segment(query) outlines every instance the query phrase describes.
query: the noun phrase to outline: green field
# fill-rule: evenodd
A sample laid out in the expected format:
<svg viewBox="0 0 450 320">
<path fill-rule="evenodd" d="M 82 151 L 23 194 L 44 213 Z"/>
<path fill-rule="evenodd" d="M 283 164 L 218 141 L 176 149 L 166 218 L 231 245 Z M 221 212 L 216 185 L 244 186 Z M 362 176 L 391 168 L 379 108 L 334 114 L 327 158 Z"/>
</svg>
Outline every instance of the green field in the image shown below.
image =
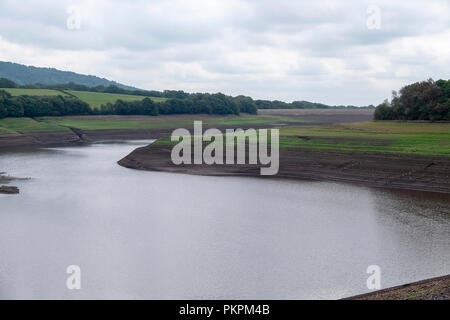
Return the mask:
<svg viewBox="0 0 450 320">
<path fill-rule="evenodd" d="M 303 120 L 288 119 L 285 117 L 262 115 L 264 116 L 252 115 L 230 116 L 215 116 L 201 115 L 189 116 L 177 115 L 163 116 L 99 116 L 45 117 L 39 118 L 39 121 L 58 126 L 62 126 L 88 130 L 117 129 L 147 129 L 192 127 L 194 119 L 203 121 L 204 126 L 227 126 L 275 124 L 282 122 L 290 121 L 294 123 L 299 123 L 306 122 Z"/>
<path fill-rule="evenodd" d="M 32 96 L 57 96 L 59 95 L 66 96 L 68 95 L 58 90 L 38 89 L 28 89 L 8 88 L 0 88 L 0 90 L 2 90 L 6 91 L 12 95 L 13 96 L 27 95 Z"/>
<path fill-rule="evenodd" d="M 450 124 L 428 123 L 406 123 L 384 122 L 361 122 L 355 123 L 325 126 L 282 127 L 280 130 L 280 148 L 298 148 L 328 150 L 370 152 L 405 153 L 428 155 L 441 155 L 450 156 Z M 171 142 L 169 138 L 162 138 L 157 143 L 165 144 L 176 144 L 176 142 Z"/>
<path fill-rule="evenodd" d="M 133 101 L 142 100 L 147 97 L 143 96 L 132 95 L 120 94 L 104 93 L 81 91 L 77 91 L 67 90 L 67 92 L 77 97 L 81 100 L 89 104 L 92 108 L 97 109 L 101 107 L 101 105 L 109 103 L 114 103 L 118 100 L 129 101 Z M 165 98 L 154 97 L 150 97 L 153 101 L 158 102 L 164 101 L 167 99 Z"/>
<path fill-rule="evenodd" d="M 324 126 L 286 126 L 280 128 L 280 148 L 297 148 L 368 152 L 405 153 L 427 155 L 441 155 L 450 156 L 450 123 L 421 123 L 381 121 L 377 122 L 362 122 L 339 124 Z M 68 130 L 69 127 L 83 130 L 122 129 L 159 129 L 192 128 L 193 120 L 202 120 L 204 127 L 216 127 L 275 124 L 292 121 L 295 125 L 295 120 L 286 117 L 262 115 L 222 116 L 194 115 L 172 115 L 168 116 L 85 116 L 59 117 L 44 117 L 35 119 L 25 118 L 8 118 L 0 120 L 0 134 L 17 133 L 24 133 L 38 131 Z"/>
<path fill-rule="evenodd" d="M 257 116 L 247 115 L 240 115 L 242 116 L 232 118 L 226 117 L 221 117 L 217 118 L 216 122 L 207 122 L 207 124 L 212 124 L 227 126 L 225 125 L 236 126 L 241 125 L 264 124 L 278 124 L 286 122 L 291 123 L 307 123 L 307 120 L 296 119 L 291 117 L 280 116 L 262 115 Z"/>
<path fill-rule="evenodd" d="M 95 119 L 95 117 L 88 119 L 65 117 L 49 117 L 41 118 L 38 120 L 51 125 L 74 128 L 84 130 L 95 130 L 118 129 L 147 129 L 170 128 L 174 128 L 192 125 L 192 121 L 182 120 L 158 121 L 161 119 L 154 119 L 158 117 L 149 116 L 146 118 L 143 116 L 136 119 L 131 117 L 127 118 L 126 116 L 117 116 L 117 119 L 112 119 L 116 117 L 108 117 L 108 119 Z"/>
<path fill-rule="evenodd" d="M 328 126 L 306 127 L 289 127 L 281 128 L 280 133 L 280 146 L 286 148 L 301 148 L 331 150 L 339 150 L 369 152 L 406 153 L 428 155 L 443 155 L 450 156 L 450 124 L 444 123 L 417 123 L 395 122 L 359 122 Z"/>
<path fill-rule="evenodd" d="M 65 131 L 70 129 L 64 127 L 58 126 L 54 124 L 37 121 L 33 119 L 29 118 L 7 118 L 3 119 L 0 119 L 0 134 L 8 134 L 27 133 L 39 131 L 47 132 L 50 131 Z"/>
<path fill-rule="evenodd" d="M 20 132 L 25 132 L 50 129 L 52 131 L 57 129 L 74 128 L 85 130 L 124 129 L 151 129 L 192 127 L 194 120 L 202 120 L 205 127 L 226 126 L 275 124 L 286 120 L 285 117 L 275 116 L 268 116 L 248 115 L 234 116 L 182 115 L 171 115 L 169 116 L 78 116 L 56 117 L 43 117 L 35 119 L 25 118 L 7 118 L 0 121 L 0 134 Z M 289 120 L 300 124 L 303 120 Z"/>
<path fill-rule="evenodd" d="M 31 96 L 55 96 L 60 95 L 65 96 L 72 95 L 89 104 L 91 108 L 96 109 L 100 108 L 101 105 L 108 103 L 114 103 L 120 99 L 124 101 L 133 101 L 144 100 L 145 96 L 106 93 L 94 92 L 83 91 L 65 90 L 66 93 L 58 90 L 40 89 L 30 89 L 8 88 L 0 88 L 0 90 L 4 90 L 8 92 L 14 96 L 26 95 Z M 152 97 L 148 97 L 157 102 L 161 102 L 167 100 L 166 98 Z"/>
<path fill-rule="evenodd" d="M 322 150 L 352 151 L 363 152 L 377 152 L 409 154 L 434 155 L 450 156 L 450 124 L 428 123 L 405 123 L 383 122 L 359 122 L 353 123 L 325 126 L 282 127 L 280 130 L 280 148 L 298 148 Z M 169 137 L 165 137 L 154 143 L 161 144 L 173 145 L 177 143 L 171 141 Z"/>
</svg>

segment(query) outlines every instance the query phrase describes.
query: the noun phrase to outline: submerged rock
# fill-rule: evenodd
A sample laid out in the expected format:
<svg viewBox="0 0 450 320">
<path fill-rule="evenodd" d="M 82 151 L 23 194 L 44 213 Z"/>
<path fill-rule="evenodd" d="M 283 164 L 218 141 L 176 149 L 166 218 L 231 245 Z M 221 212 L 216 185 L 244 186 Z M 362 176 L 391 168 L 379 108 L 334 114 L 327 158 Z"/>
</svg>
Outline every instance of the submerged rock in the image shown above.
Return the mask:
<svg viewBox="0 0 450 320">
<path fill-rule="evenodd" d="M 13 186 L 0 186 L 0 194 L 19 194 L 19 189 L 17 187 Z"/>
</svg>

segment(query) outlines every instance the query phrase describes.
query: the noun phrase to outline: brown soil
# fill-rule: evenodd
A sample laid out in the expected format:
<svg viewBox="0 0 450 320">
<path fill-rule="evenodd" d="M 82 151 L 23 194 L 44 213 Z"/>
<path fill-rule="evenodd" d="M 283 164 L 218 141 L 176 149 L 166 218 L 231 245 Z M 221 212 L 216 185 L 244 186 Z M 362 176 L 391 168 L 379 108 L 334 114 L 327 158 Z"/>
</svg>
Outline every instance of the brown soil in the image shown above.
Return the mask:
<svg viewBox="0 0 450 320">
<path fill-rule="evenodd" d="M 370 293 L 347 298 L 343 300 L 450 300 L 450 275 L 426 280 L 413 283 L 394 287 Z"/>
<path fill-rule="evenodd" d="M 311 124 L 327 124 L 349 122 L 356 122 L 369 121 L 373 120 L 374 109 L 260 109 L 257 114 L 264 115 L 290 117 L 295 119 L 306 120 Z"/>
<path fill-rule="evenodd" d="M 0 135 L 0 148 L 20 147 L 27 146 L 44 146 L 58 144 L 70 144 L 79 142 L 80 138 L 73 132 L 69 131 L 56 131 L 54 132 L 37 132 L 26 134 L 22 134 Z"/>
<path fill-rule="evenodd" d="M 4 135 L 0 135 L 0 151 L 18 147 L 37 147 L 60 146 L 72 145 L 92 142 L 106 140 L 125 140 L 148 139 L 154 139 L 162 137 L 166 135 L 170 135 L 173 129 L 157 129 L 147 130 L 143 129 L 125 130 L 86 130 L 72 129 L 72 131 L 40 132 L 36 132 L 24 134 Z"/>
<path fill-rule="evenodd" d="M 71 131 L 43 132 L 35 132 L 26 134 L 0 135 L 0 151 L 17 147 L 42 147 L 55 146 L 70 145 L 100 141 L 111 140 L 131 140 L 154 139 L 170 136 L 174 129 L 170 128 L 140 129 L 113 129 L 91 130 L 83 130 L 72 128 Z M 274 127 L 266 124 L 267 125 L 255 125 L 223 126 L 217 126 L 218 129 L 238 128 L 246 129 L 250 127 L 256 129 L 261 128 Z"/>
<path fill-rule="evenodd" d="M 274 177 L 345 182 L 368 186 L 450 193 L 450 158 L 446 157 L 373 153 L 311 150 L 296 148 L 294 149 L 280 149 L 280 164 L 279 173 Z M 118 162 L 122 166 L 135 169 L 204 175 L 220 175 L 261 177 L 260 172 L 260 165 L 190 165 L 184 164 L 176 166 L 171 162 L 171 146 L 156 144 L 137 149 Z"/>
<path fill-rule="evenodd" d="M 155 139 L 170 135 L 174 129 L 163 128 L 155 129 L 125 129 L 103 130 L 81 130 L 72 128 L 71 131 L 34 132 L 23 134 L 14 134 L 0 135 L 0 150 L 8 148 L 15 147 L 66 145 L 105 140 L 112 140 Z M 313 125 L 360 121 L 370 121 L 373 117 L 373 110 L 364 109 L 360 110 L 355 109 L 343 110 L 319 110 L 315 109 L 287 110 L 259 110 L 259 115 L 267 115 L 289 117 L 296 120 L 308 120 L 304 123 L 298 122 L 291 123 L 298 126 L 305 125 Z M 156 117 L 140 116 L 72 116 L 71 119 L 89 120 L 144 121 L 154 122 L 160 124 L 166 121 L 206 120 L 215 118 L 217 116 L 200 114 L 202 115 L 164 115 Z M 249 127 L 256 128 L 271 127 L 281 125 L 276 123 L 267 125 L 227 125 L 226 128 L 218 126 L 219 129 L 234 128 L 240 127 L 244 129 Z M 229 115 L 230 119 L 239 118 L 239 117 Z M 286 120 L 282 124 L 290 124 Z"/>
</svg>

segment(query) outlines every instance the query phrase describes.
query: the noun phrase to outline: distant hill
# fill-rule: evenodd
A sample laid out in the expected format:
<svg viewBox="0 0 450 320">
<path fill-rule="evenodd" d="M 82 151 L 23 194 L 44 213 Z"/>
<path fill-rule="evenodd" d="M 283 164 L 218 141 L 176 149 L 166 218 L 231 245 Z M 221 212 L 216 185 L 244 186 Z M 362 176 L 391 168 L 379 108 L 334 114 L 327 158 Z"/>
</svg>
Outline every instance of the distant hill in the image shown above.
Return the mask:
<svg viewBox="0 0 450 320">
<path fill-rule="evenodd" d="M 124 85 L 119 83 L 95 76 L 78 74 L 73 72 L 66 71 L 62 71 L 52 68 L 42 68 L 31 66 L 27 66 L 9 62 L 0 62 L 0 78 L 6 78 L 11 80 L 18 84 L 23 85 L 39 83 L 41 84 L 48 85 L 68 83 L 74 83 L 90 87 L 115 85 L 117 87 L 129 90 L 136 90 L 136 88 Z"/>
</svg>

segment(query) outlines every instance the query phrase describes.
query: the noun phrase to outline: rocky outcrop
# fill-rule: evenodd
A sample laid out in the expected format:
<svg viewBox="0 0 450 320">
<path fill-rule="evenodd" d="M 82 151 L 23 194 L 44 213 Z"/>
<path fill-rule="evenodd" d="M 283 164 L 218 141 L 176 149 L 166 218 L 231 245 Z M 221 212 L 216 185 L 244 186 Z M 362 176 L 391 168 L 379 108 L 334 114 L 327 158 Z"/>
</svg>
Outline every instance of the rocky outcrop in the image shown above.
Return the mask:
<svg viewBox="0 0 450 320">
<path fill-rule="evenodd" d="M 17 187 L 13 186 L 0 186 L 0 194 L 19 194 L 19 189 Z"/>
</svg>

